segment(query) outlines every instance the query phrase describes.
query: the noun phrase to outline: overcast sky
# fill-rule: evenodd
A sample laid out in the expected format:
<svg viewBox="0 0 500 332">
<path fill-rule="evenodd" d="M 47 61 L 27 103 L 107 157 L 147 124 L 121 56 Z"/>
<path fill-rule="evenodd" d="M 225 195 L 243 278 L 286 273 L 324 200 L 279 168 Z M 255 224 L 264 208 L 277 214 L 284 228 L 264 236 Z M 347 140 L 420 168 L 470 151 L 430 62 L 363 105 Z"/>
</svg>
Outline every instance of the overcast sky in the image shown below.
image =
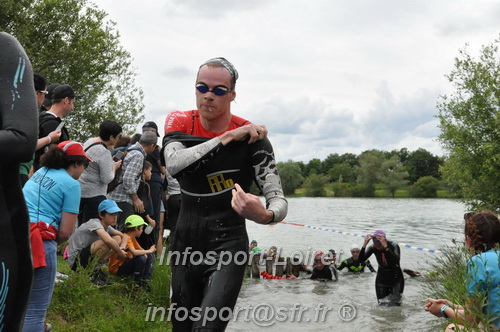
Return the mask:
<svg viewBox="0 0 500 332">
<path fill-rule="evenodd" d="M 235 65 L 240 75 L 236 88 L 236 102 L 232 104 L 232 112 L 255 123 L 267 125 L 278 161 L 294 160 L 306 162 L 313 158 L 323 159 L 332 153 L 358 153 L 370 149 L 391 150 L 405 147 L 412 151 L 422 147 L 437 155 L 444 155 L 436 139 L 439 134 L 436 105 L 439 96 L 453 91 L 445 76 L 453 69 L 454 59 L 467 42 L 469 53 L 476 55 L 481 46 L 493 42 L 500 32 L 500 2 L 496 0 L 343 1 L 329 0 L 167 0 L 100 0 L 96 2 L 117 25 L 123 47 L 131 53 L 138 76 L 135 83 L 145 91 L 145 119 L 156 121 L 162 131 L 166 115 L 173 110 L 190 110 L 195 108 L 194 83 L 199 65 L 211 57 L 224 56 Z"/>
</svg>

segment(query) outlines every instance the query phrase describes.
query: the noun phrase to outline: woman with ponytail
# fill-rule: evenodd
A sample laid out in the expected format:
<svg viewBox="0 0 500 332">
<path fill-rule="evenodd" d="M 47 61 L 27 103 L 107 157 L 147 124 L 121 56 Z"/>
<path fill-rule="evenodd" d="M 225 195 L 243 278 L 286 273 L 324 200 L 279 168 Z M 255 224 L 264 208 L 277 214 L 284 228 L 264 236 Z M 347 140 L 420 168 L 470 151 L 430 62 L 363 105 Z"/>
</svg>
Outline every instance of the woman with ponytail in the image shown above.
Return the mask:
<svg viewBox="0 0 500 332">
<path fill-rule="evenodd" d="M 468 277 L 466 285 L 468 293 L 467 303 L 463 307 L 444 299 L 429 299 L 425 309 L 438 317 L 450 318 L 453 323 L 447 326 L 446 331 L 455 331 L 456 326 L 462 330 L 464 326 L 482 331 L 495 331 L 500 329 L 500 222 L 497 216 L 490 212 L 481 212 L 477 213 L 468 213 L 464 216 L 465 222 L 464 232 L 466 245 L 474 256 L 470 260 L 467 265 Z"/>
<path fill-rule="evenodd" d="M 56 145 L 51 145 L 48 152 L 44 153 L 41 159 L 41 167 L 26 183 L 23 190 L 28 209 L 30 221 L 30 233 L 34 272 L 34 278 L 23 328 L 24 332 L 31 332 L 44 331 L 44 321 L 46 312 L 51 300 L 55 282 L 57 264 L 56 259 L 57 244 L 67 241 L 75 227 L 79 210 L 80 198 L 80 185 L 77 180 L 91 161 L 85 153 L 81 144 L 74 141 L 64 141 Z"/>
</svg>

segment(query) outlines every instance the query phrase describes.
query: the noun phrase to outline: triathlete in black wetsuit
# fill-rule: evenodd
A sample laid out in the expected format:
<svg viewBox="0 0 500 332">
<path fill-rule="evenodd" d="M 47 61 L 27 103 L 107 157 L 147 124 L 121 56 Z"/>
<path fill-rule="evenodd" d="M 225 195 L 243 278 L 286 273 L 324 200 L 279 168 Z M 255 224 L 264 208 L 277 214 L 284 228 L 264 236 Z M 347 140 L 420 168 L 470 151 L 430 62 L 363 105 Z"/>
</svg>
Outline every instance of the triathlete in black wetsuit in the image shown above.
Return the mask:
<svg viewBox="0 0 500 332">
<path fill-rule="evenodd" d="M 33 155 L 37 139 L 37 118 L 38 114 L 32 70 L 30 62 L 24 50 L 17 40 L 9 34 L 0 32 L 0 154 L 1 158 L 0 165 L 0 227 L 1 231 L 0 240 L 0 330 L 7 331 L 16 331 L 20 330 L 28 299 L 33 277 L 33 269 L 31 259 L 29 232 L 29 218 L 19 179 L 19 170 L 20 162 L 30 161 Z"/>
<path fill-rule="evenodd" d="M 310 279 L 329 281 L 338 281 L 338 272 L 332 264 L 325 264 L 326 256 L 322 254 L 316 254 L 314 260 L 314 267 L 311 274 Z"/>
<path fill-rule="evenodd" d="M 404 289 L 404 279 L 400 265 L 400 249 L 397 243 L 387 240 L 383 231 L 378 230 L 373 234 L 368 234 L 365 238 L 365 240 L 359 256 L 359 261 L 365 261 L 373 254 L 375 255 L 379 266 L 376 278 L 376 293 L 379 304 L 391 306 L 397 306 L 401 305 L 401 300 Z M 365 249 L 368 242 L 373 239 L 374 244 Z"/>
<path fill-rule="evenodd" d="M 240 290 L 247 261 L 248 249 L 248 239 L 245 226 L 245 218 L 264 224 L 282 221 L 285 216 L 287 209 L 275 163 L 272 147 L 266 136 L 267 130 L 262 126 L 254 125 L 230 113 L 230 102 L 235 98 L 234 85 L 238 74 L 229 62 L 221 57 L 208 61 L 199 68 L 196 93 L 198 110 L 190 112 L 172 112 L 167 118 L 165 127 L 164 152 L 167 169 L 180 182 L 182 199 L 181 208 L 176 228 L 172 238 L 172 259 L 171 302 L 175 309 L 172 319 L 174 331 L 224 331 L 227 325 L 228 309 L 233 310 Z M 253 181 L 257 182 L 266 199 L 266 208 L 257 196 L 246 193 Z M 204 313 L 208 310 L 216 310 L 217 318 L 203 325 Z M 176 259 L 176 255 L 189 251 L 203 255 L 187 255 L 186 263 Z M 194 308 L 202 313 L 198 318 L 181 316 L 186 310 L 191 313 Z"/>
<path fill-rule="evenodd" d="M 374 268 L 372 266 L 369 260 L 363 261 L 359 260 L 359 256 L 360 250 L 358 245 L 354 244 L 351 248 L 351 251 L 352 257 L 349 258 L 342 261 L 341 263 L 337 268 L 340 272 L 343 268 L 347 268 L 349 272 L 357 273 L 364 272 L 364 268 L 367 267 L 370 271 L 371 272 L 375 272 Z"/>
</svg>

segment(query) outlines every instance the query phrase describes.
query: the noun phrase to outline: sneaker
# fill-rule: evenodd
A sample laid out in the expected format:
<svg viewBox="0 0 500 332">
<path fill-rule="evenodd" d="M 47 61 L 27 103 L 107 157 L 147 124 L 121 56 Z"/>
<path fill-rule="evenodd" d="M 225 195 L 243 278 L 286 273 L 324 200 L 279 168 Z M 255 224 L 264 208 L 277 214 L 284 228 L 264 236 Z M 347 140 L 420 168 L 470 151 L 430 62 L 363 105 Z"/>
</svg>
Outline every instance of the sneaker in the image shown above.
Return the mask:
<svg viewBox="0 0 500 332">
<path fill-rule="evenodd" d="M 134 290 L 142 290 L 147 292 L 151 292 L 151 287 L 147 281 L 145 280 L 141 280 L 143 281 L 138 281 L 133 285 Z"/>
<path fill-rule="evenodd" d="M 100 270 L 98 270 L 91 278 L 92 283 L 93 283 L 97 286 L 105 286 L 110 285 L 113 283 L 105 273 Z"/>
<path fill-rule="evenodd" d="M 52 325 L 49 323 L 44 322 L 44 332 L 51 332 L 52 330 Z"/>
</svg>

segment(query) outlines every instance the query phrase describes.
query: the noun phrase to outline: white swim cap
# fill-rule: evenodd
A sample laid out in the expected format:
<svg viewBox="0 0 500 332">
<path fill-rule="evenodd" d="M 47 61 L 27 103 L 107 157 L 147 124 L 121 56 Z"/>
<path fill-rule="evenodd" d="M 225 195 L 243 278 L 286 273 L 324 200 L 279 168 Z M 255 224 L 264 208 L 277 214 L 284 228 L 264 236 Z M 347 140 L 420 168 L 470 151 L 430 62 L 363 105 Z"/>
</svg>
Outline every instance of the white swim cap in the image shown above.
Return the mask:
<svg viewBox="0 0 500 332">
<path fill-rule="evenodd" d="M 358 244 L 352 244 L 351 249 L 351 250 L 354 249 L 359 249 L 360 248 Z"/>
</svg>

